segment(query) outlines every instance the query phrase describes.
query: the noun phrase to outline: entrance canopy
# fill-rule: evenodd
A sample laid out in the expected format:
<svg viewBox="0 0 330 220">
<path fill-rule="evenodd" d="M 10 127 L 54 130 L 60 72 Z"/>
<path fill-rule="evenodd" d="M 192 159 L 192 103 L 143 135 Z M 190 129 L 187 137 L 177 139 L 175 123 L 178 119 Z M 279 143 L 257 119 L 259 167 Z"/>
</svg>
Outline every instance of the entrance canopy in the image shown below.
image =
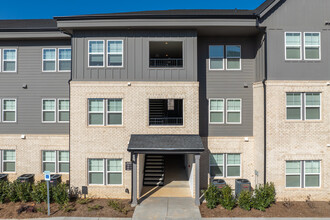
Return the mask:
<svg viewBox="0 0 330 220">
<path fill-rule="evenodd" d="M 202 143 L 201 137 L 198 135 L 131 135 L 127 151 L 134 153 L 138 153 L 145 154 L 145 153 L 152 154 L 152 153 L 156 154 L 161 153 L 165 154 L 192 153 L 200 153 L 204 151 L 204 147 Z"/>
</svg>

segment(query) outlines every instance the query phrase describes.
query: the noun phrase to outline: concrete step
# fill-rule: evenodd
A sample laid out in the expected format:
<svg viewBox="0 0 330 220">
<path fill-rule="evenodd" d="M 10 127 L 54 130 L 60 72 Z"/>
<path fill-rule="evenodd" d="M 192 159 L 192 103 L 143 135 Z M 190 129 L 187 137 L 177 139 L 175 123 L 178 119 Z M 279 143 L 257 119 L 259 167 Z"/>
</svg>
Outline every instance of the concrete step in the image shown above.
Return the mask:
<svg viewBox="0 0 330 220">
<path fill-rule="evenodd" d="M 144 177 L 164 177 L 164 173 L 146 173 L 145 172 Z"/>
<path fill-rule="evenodd" d="M 145 165 L 148 166 L 155 166 L 153 165 L 158 166 L 161 165 L 159 166 L 164 166 L 164 163 L 162 162 L 146 162 Z"/>
<path fill-rule="evenodd" d="M 158 166 L 154 165 L 150 166 L 149 165 L 145 166 L 145 168 L 146 170 L 151 169 L 164 169 L 164 166 Z"/>
<path fill-rule="evenodd" d="M 146 182 L 151 181 L 158 181 L 163 182 L 164 180 L 164 178 L 162 177 L 146 177 L 145 176 L 144 181 L 148 181 Z"/>
<path fill-rule="evenodd" d="M 143 185 L 144 183 L 144 186 L 163 186 L 164 184 L 165 183 L 161 181 L 157 182 L 149 181 L 144 181 Z"/>
<path fill-rule="evenodd" d="M 146 168 L 145 173 L 164 173 L 164 169 L 147 169 Z"/>
<path fill-rule="evenodd" d="M 146 159 L 146 162 L 164 162 L 164 160 L 162 159 L 155 158 L 153 159 Z"/>
<path fill-rule="evenodd" d="M 162 158 L 163 160 L 164 156 L 160 155 L 146 155 L 146 158 Z"/>
</svg>

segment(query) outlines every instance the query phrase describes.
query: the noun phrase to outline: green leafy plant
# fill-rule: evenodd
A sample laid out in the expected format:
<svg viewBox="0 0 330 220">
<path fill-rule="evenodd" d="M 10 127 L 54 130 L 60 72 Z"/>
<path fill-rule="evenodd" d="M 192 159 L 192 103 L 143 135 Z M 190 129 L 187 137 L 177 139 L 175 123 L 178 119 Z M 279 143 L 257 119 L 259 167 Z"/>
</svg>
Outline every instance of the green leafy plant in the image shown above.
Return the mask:
<svg viewBox="0 0 330 220">
<path fill-rule="evenodd" d="M 71 212 L 76 211 L 75 205 L 73 204 L 66 203 L 62 205 L 61 208 L 63 211 L 68 213 Z"/>
<path fill-rule="evenodd" d="M 31 183 L 27 182 L 22 182 L 24 183 L 17 183 L 16 187 L 15 187 L 17 195 L 20 201 L 25 202 L 27 202 L 31 200 Z"/>
<path fill-rule="evenodd" d="M 60 183 L 53 187 L 51 187 L 52 189 L 52 198 L 55 203 L 62 205 L 69 202 L 69 198 L 68 189 L 67 185 L 63 183 Z"/>
<path fill-rule="evenodd" d="M 126 215 L 127 215 L 127 214 L 129 210 L 127 209 L 126 208 L 125 204 L 122 203 L 122 202 L 114 200 L 109 200 L 108 202 L 108 206 L 112 207 L 113 209 L 122 213 Z"/>
<path fill-rule="evenodd" d="M 16 181 L 13 182 L 8 184 L 7 198 L 12 202 L 16 202 L 19 201 L 19 197 L 18 196 L 17 191 L 16 189 L 19 183 Z"/>
<path fill-rule="evenodd" d="M 0 181 L 0 203 L 3 203 L 7 201 L 8 195 L 8 187 L 9 183 L 6 181 Z"/>
<path fill-rule="evenodd" d="M 207 208 L 212 209 L 216 208 L 219 204 L 220 202 L 220 198 L 221 194 L 219 188 L 216 186 L 212 184 L 208 186 L 207 190 L 203 191 L 207 204 Z"/>
<path fill-rule="evenodd" d="M 36 211 L 42 213 L 46 215 L 48 212 L 47 208 L 43 206 L 39 206 L 41 207 L 36 207 Z"/>
<path fill-rule="evenodd" d="M 235 206 L 236 204 L 236 200 L 232 193 L 232 190 L 230 186 L 229 185 L 225 185 L 221 190 L 220 204 L 226 209 L 228 210 L 232 210 Z"/>
<path fill-rule="evenodd" d="M 80 198 L 82 199 L 78 199 L 77 202 L 79 204 L 84 205 L 89 203 L 93 201 L 91 198 Z"/>
<path fill-rule="evenodd" d="M 252 206 L 253 206 L 253 202 L 252 193 L 249 191 L 241 191 L 238 197 L 238 198 L 237 202 L 239 207 L 245 210 L 251 210 Z"/>
<path fill-rule="evenodd" d="M 46 182 L 38 182 L 37 184 L 33 184 L 32 187 L 31 196 L 32 200 L 38 203 L 40 203 L 44 201 L 47 201 L 47 187 Z"/>
<path fill-rule="evenodd" d="M 276 197 L 275 187 L 273 183 L 267 183 L 264 185 L 260 185 L 257 187 L 256 188 L 254 192 L 253 203 L 253 208 L 257 209 L 258 210 L 265 211 L 265 209 L 269 207 L 273 204 L 275 203 L 275 195 Z"/>
<path fill-rule="evenodd" d="M 88 211 L 99 210 L 103 208 L 103 206 L 96 204 L 96 205 L 88 207 Z"/>
</svg>

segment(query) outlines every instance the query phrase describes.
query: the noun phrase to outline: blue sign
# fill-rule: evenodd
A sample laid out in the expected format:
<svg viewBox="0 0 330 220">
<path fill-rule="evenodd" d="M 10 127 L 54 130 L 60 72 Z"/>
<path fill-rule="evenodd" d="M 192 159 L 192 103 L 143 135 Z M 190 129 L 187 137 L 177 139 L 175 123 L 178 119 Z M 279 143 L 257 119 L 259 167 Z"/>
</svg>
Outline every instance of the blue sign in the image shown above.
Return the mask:
<svg viewBox="0 0 330 220">
<path fill-rule="evenodd" d="M 44 171 L 44 175 L 45 181 L 50 181 L 50 171 Z"/>
</svg>

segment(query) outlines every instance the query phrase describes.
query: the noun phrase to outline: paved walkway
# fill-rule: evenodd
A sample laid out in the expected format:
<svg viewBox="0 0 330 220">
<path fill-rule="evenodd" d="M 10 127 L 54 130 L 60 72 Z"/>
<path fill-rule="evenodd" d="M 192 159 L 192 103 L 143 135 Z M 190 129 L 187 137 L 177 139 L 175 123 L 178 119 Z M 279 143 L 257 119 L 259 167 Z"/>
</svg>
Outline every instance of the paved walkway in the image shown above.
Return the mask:
<svg viewBox="0 0 330 220">
<path fill-rule="evenodd" d="M 199 208 L 195 206 L 193 198 L 170 198 L 150 197 L 142 202 L 141 204 L 136 207 L 133 216 L 133 220 L 174 220 L 178 219 L 187 220 L 194 220 L 201 219 Z"/>
</svg>

